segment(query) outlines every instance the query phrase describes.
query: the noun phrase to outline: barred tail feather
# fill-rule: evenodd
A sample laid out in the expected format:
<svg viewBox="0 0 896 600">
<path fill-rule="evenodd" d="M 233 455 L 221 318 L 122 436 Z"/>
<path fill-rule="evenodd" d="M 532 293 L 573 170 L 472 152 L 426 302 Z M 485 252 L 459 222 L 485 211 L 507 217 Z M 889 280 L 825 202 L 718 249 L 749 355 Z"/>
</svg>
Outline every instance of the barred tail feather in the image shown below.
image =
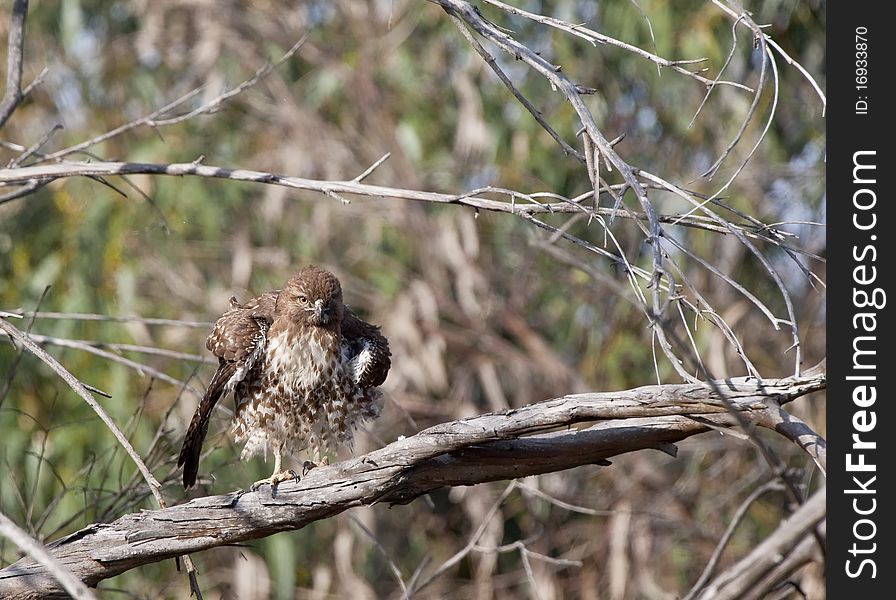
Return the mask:
<svg viewBox="0 0 896 600">
<path fill-rule="evenodd" d="M 184 466 L 183 477 L 183 483 L 185 490 L 195 485 L 198 473 L 199 464 L 203 442 L 208 429 L 209 415 L 201 415 L 199 410 L 197 410 L 185 435 L 183 444 L 178 459 L 178 467 Z"/>
<path fill-rule="evenodd" d="M 203 443 L 207 433 L 212 410 L 222 395 L 227 390 L 226 386 L 235 369 L 232 363 L 221 362 L 217 371 L 210 382 L 205 394 L 194 415 L 186 432 L 181 450 L 178 459 L 177 466 L 184 466 L 183 481 L 185 489 L 192 487 L 196 482 Z"/>
<path fill-rule="evenodd" d="M 213 391 L 210 387 L 196 411 L 187 430 L 177 463 L 178 467 L 184 466 L 183 479 L 184 489 L 195 486 L 203 443 L 206 436 L 212 410 L 221 395 L 222 390 Z"/>
</svg>

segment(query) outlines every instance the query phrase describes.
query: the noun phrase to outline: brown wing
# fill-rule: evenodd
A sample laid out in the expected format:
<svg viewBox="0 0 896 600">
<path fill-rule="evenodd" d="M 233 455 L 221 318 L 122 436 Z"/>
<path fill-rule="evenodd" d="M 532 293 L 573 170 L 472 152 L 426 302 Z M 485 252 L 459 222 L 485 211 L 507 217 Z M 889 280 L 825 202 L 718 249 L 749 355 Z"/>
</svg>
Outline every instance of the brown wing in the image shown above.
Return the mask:
<svg viewBox="0 0 896 600">
<path fill-rule="evenodd" d="M 363 321 L 347 307 L 345 307 L 341 330 L 343 340 L 342 347 L 343 360 L 347 360 L 351 366 L 356 384 L 364 388 L 379 386 L 384 382 L 391 366 L 391 353 L 389 349 L 388 341 L 382 334 L 379 327 Z"/>
<path fill-rule="evenodd" d="M 232 308 L 219 318 L 206 342 L 207 348 L 219 358 L 219 364 L 193 417 L 185 435 L 183 445 L 178 458 L 178 466 L 184 465 L 183 481 L 185 489 L 195 485 L 203 442 L 206 435 L 212 410 L 220 398 L 246 377 L 264 350 L 267 331 L 273 320 L 276 293 L 267 293 L 240 306 L 232 297 L 231 304 Z"/>
</svg>

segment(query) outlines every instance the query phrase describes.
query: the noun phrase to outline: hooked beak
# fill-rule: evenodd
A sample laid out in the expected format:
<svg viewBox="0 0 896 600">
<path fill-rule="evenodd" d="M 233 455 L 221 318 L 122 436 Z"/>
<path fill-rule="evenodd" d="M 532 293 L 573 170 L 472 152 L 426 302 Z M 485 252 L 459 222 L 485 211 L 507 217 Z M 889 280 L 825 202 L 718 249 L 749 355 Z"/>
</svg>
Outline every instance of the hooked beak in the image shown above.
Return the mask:
<svg viewBox="0 0 896 600">
<path fill-rule="evenodd" d="M 318 323 L 327 324 L 330 318 L 330 311 L 329 307 L 325 307 L 323 300 L 317 299 L 314 304 L 314 312 L 315 318 Z"/>
</svg>

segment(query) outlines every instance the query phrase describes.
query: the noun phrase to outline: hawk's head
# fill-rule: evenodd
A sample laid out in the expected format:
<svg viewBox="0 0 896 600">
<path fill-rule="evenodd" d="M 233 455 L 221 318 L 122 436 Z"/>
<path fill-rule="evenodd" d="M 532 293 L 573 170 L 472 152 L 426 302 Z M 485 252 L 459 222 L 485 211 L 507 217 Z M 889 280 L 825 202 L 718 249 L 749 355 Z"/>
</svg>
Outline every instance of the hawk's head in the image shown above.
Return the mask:
<svg viewBox="0 0 896 600">
<path fill-rule="evenodd" d="M 288 280 L 278 296 L 276 310 L 281 313 L 285 312 L 292 320 L 310 325 L 332 329 L 338 327 L 342 320 L 344 312 L 341 287 L 337 278 L 331 273 L 315 266 L 307 266 Z"/>
</svg>

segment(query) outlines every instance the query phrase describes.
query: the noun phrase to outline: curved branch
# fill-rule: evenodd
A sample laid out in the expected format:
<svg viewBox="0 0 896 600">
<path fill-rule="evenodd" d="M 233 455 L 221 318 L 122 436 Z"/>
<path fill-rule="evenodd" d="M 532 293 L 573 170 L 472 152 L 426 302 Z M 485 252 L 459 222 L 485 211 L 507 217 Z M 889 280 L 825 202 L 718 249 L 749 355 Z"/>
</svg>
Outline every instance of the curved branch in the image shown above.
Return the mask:
<svg viewBox="0 0 896 600">
<path fill-rule="evenodd" d="M 814 461 L 822 473 L 826 475 L 826 440 L 815 432 L 802 420 L 777 406 L 770 406 L 768 411 L 763 416 L 761 426 L 774 430 L 802 448 Z"/>
<path fill-rule="evenodd" d="M 606 464 L 609 457 L 641 449 L 657 449 L 675 455 L 674 442 L 709 430 L 737 426 L 731 406 L 752 423 L 761 424 L 770 407 L 826 387 L 825 374 L 809 377 L 768 380 L 741 378 L 715 382 L 715 386 L 688 384 L 643 387 L 620 392 L 575 394 L 516 409 L 441 424 L 362 456 L 333 465 L 316 468 L 298 483 L 281 483 L 275 496 L 266 488 L 256 493 L 241 492 L 198 498 L 178 506 L 126 515 L 109 524 L 95 523 L 48 546 L 53 556 L 90 586 L 138 566 L 189 553 L 264 537 L 280 531 L 294 530 L 358 506 L 386 502 L 400 505 L 443 486 L 467 485 L 544 473 L 590 464 Z M 58 584 L 38 563 L 26 558 L 0 571 L 0 595 L 27 598 L 62 594 Z M 586 429 L 571 429 L 571 425 L 592 422 Z"/>
</svg>

